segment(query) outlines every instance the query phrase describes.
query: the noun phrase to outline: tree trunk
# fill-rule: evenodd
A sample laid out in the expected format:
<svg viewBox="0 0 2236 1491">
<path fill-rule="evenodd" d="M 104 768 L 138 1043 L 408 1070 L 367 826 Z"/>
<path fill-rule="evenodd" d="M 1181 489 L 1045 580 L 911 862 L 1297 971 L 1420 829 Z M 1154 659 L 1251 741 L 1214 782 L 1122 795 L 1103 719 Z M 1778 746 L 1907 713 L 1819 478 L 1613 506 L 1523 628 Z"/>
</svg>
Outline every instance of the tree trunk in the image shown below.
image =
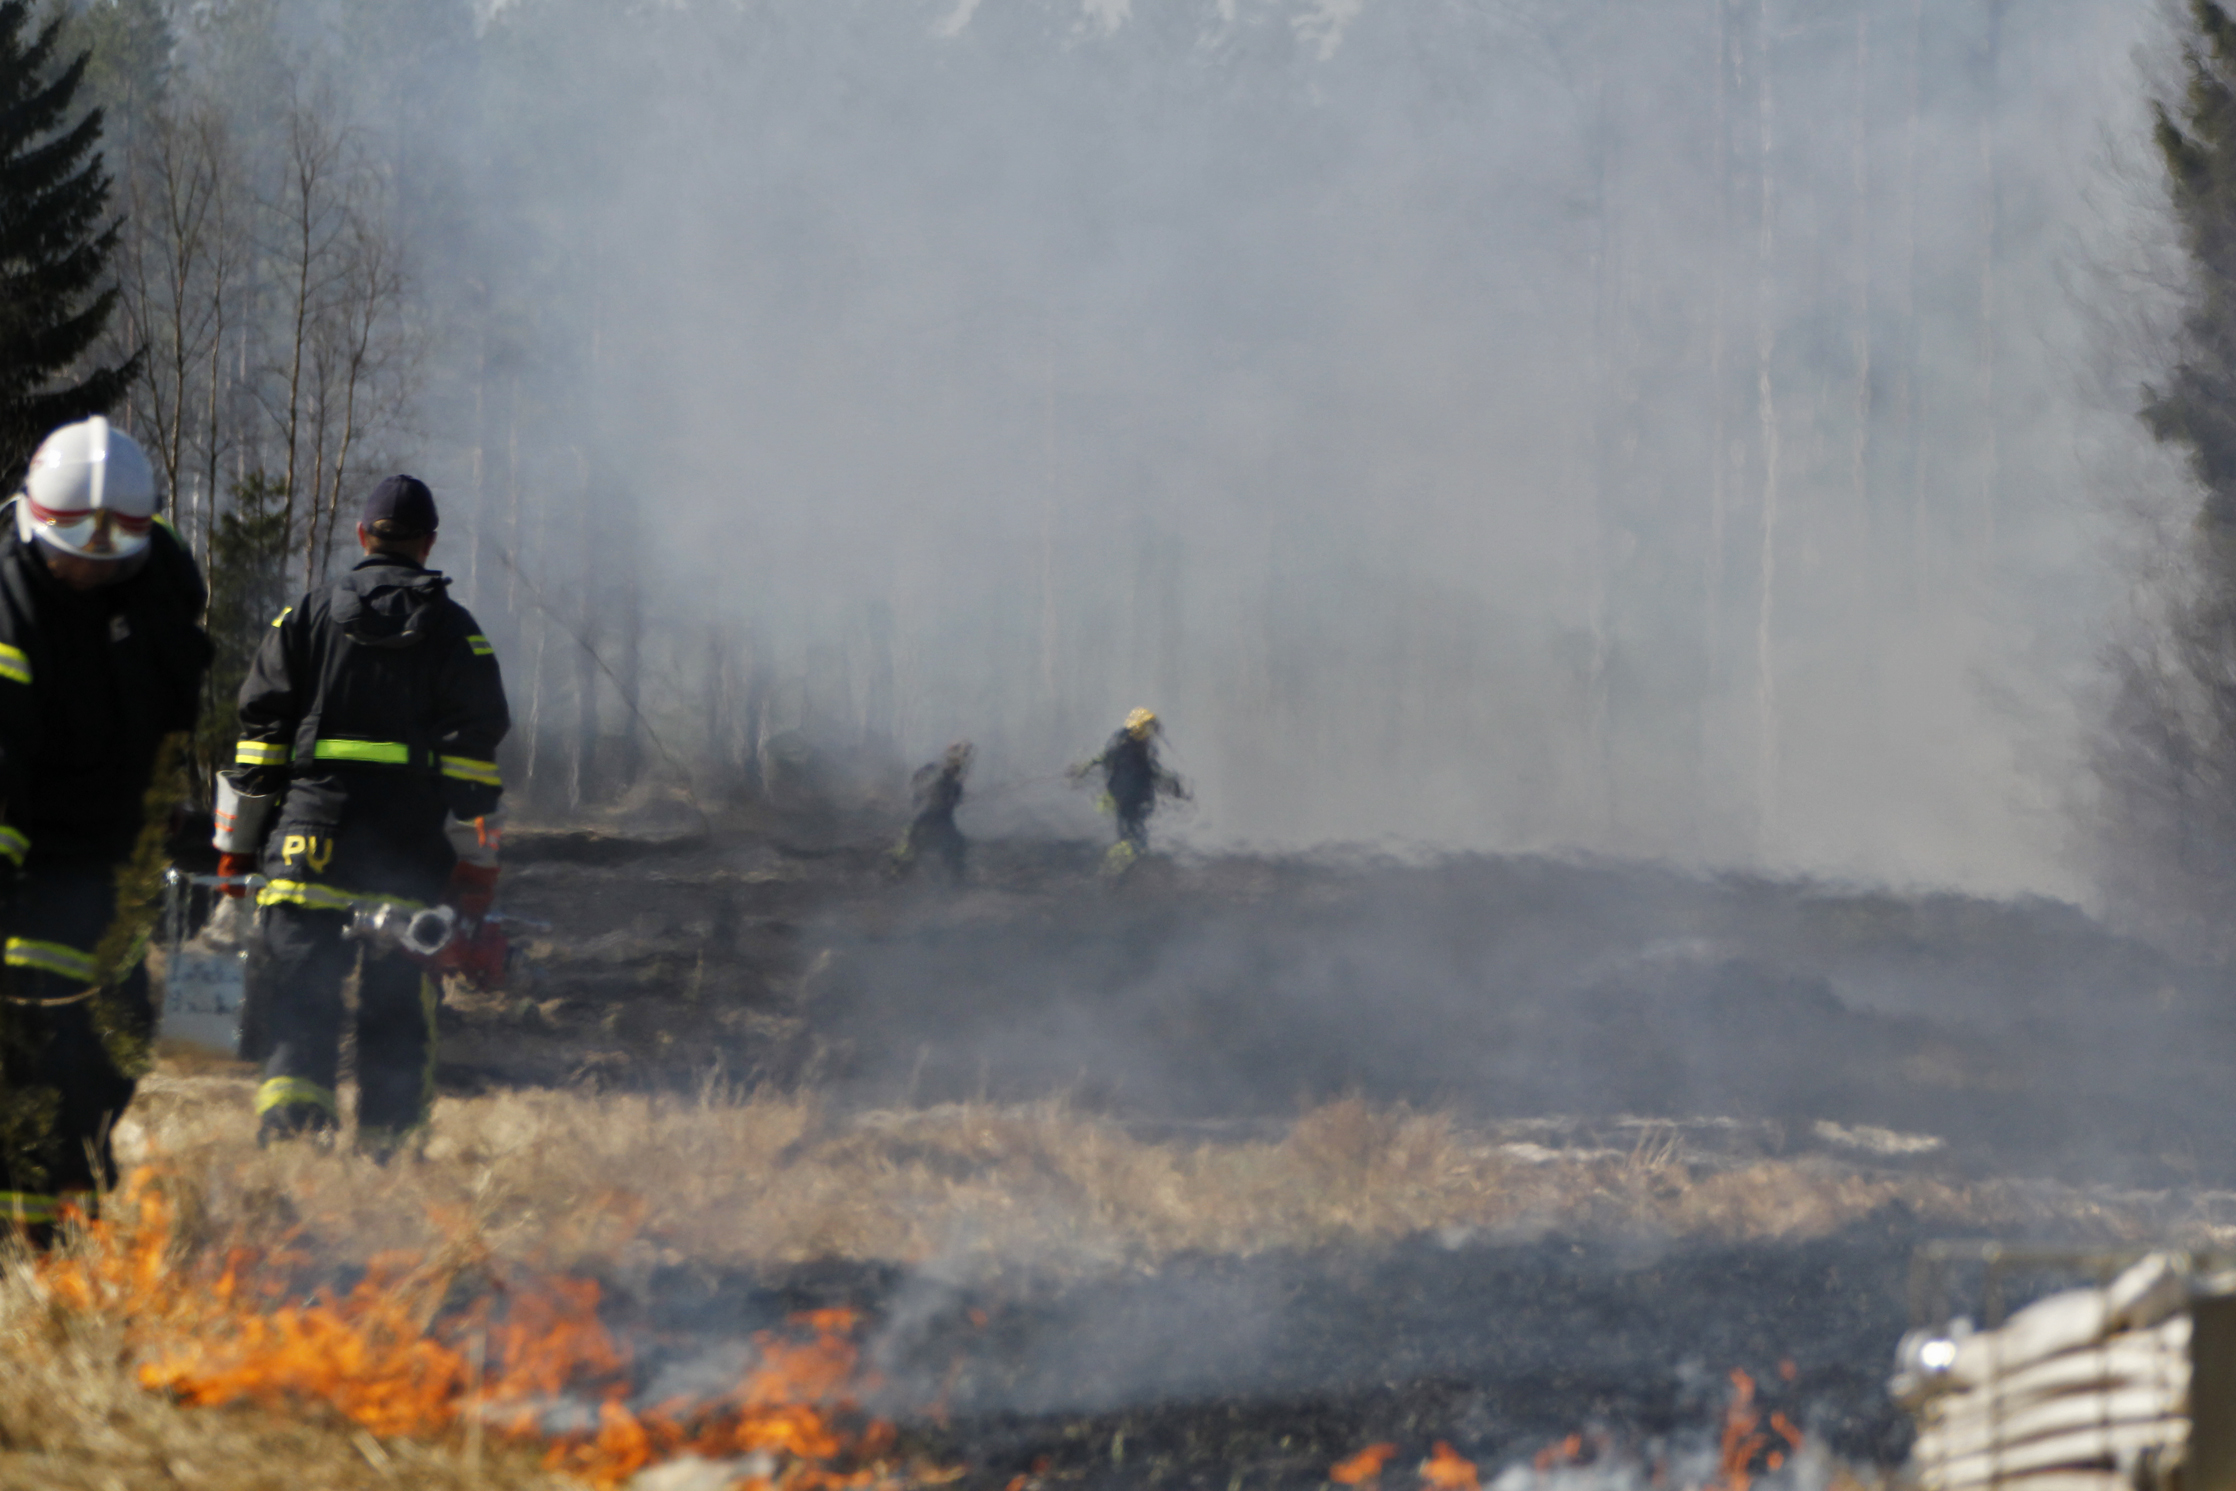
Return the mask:
<svg viewBox="0 0 2236 1491">
<path fill-rule="evenodd" d="M 1731 232 L 1731 151 L 1729 109 L 1731 67 L 1730 0 L 1711 0 L 1714 10 L 1713 145 L 1711 167 L 1716 203 L 1716 236 L 1711 265 L 1711 316 L 1709 361 L 1710 423 L 1711 427 L 1709 532 L 1704 577 L 1704 647 L 1708 689 L 1713 693 L 1722 676 L 1722 617 L 1726 529 L 1729 500 L 1731 432 L 1728 427 L 1727 352 L 1729 320 L 1728 267 Z"/>
<path fill-rule="evenodd" d="M 599 525 L 592 521 L 597 496 L 587 482 L 583 494 L 582 630 L 575 652 L 577 712 L 569 764 L 567 801 L 570 811 L 580 811 L 590 800 L 595 790 L 599 730 L 598 679 L 595 648 L 598 638 L 597 567 Z"/>
<path fill-rule="evenodd" d="M 622 595 L 622 631 L 619 667 L 621 718 L 616 790 L 624 793 L 636 785 L 642 769 L 642 739 L 644 728 L 641 706 L 643 603 L 639 572 L 639 556 L 633 542 L 624 549 L 624 561 L 627 566 Z"/>
<path fill-rule="evenodd" d="M 1916 294 L 1920 277 L 1919 184 L 1925 0 L 1912 0 L 1911 44 L 1904 154 L 1905 191 L 1902 289 L 1899 316 L 1903 340 L 1898 371 L 1896 420 L 1903 504 L 1908 526 L 1906 565 L 1909 581 L 1906 588 L 1913 607 L 1924 599 L 1928 571 L 1926 562 L 1927 532 L 1923 484 L 1921 399 L 1918 386 L 1922 345 Z"/>
<path fill-rule="evenodd" d="M 1770 852 L 1777 828 L 1780 766 L 1779 720 L 1775 652 L 1781 436 L 1775 381 L 1777 212 L 1775 173 L 1775 99 L 1772 74 L 1771 0 L 1758 0 L 1756 49 L 1760 216 L 1756 273 L 1756 382 L 1762 458 L 1756 637 L 1757 773 L 1757 850 Z"/>
<path fill-rule="evenodd" d="M 1984 554 L 1992 556 L 1996 542 L 2001 475 L 1997 383 L 2001 181 L 1996 137 L 2003 24 L 2008 0 L 1987 0 L 1987 34 L 1983 56 L 1983 101 L 1979 131 L 1979 146 L 1983 181 L 1980 278 L 1979 393 L 1981 428 L 1980 525 Z"/>
<path fill-rule="evenodd" d="M 1593 47 L 1593 93 L 1589 145 L 1594 212 L 1591 248 L 1592 325 L 1587 382 L 1593 397 L 1589 483 L 1589 524 L 1593 537 L 1588 591 L 1590 650 L 1585 683 L 1585 745 L 1587 769 L 1594 777 L 1595 817 L 1602 833 L 1611 836 L 1620 828 L 1621 812 L 1611 741 L 1610 663 L 1612 648 L 1611 587 L 1616 524 L 1610 513 L 1617 476 L 1620 409 L 1613 375 L 1615 329 L 1621 313 L 1611 182 L 1614 135 L 1608 68 L 1613 0 L 1603 0 L 1598 12 L 1596 43 Z"/>
<path fill-rule="evenodd" d="M 1856 22 L 1854 134 L 1853 138 L 1855 375 L 1851 479 L 1857 522 L 1872 526 L 1869 473 L 1871 423 L 1873 418 L 1872 243 L 1869 138 L 1869 94 L 1870 28 L 1868 11 L 1859 11 Z"/>
<path fill-rule="evenodd" d="M 698 703 L 703 713 L 705 731 L 702 741 L 706 775 L 718 800 L 728 793 L 733 773 L 728 758 L 728 684 L 730 660 L 725 629 L 718 621 L 707 628 L 703 669 L 702 695 Z"/>
<path fill-rule="evenodd" d="M 546 755 L 543 722 L 543 708 L 546 685 L 547 649 L 551 619 L 540 605 L 535 612 L 536 630 L 532 659 L 527 731 L 526 800 L 540 806 L 543 800 L 542 767 Z"/>
</svg>

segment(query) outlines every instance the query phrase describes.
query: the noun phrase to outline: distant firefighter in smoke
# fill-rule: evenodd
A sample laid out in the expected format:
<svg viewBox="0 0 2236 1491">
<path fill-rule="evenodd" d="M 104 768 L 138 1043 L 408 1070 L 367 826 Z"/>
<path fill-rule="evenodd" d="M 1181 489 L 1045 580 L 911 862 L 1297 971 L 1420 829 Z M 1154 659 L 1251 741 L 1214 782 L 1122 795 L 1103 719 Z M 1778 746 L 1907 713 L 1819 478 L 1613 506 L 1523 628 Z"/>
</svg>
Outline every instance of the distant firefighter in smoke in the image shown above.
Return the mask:
<svg viewBox="0 0 2236 1491">
<path fill-rule="evenodd" d="M 1121 872 L 1147 851 L 1147 825 L 1159 794 L 1184 801 L 1191 797 L 1182 779 L 1162 766 L 1157 757 L 1156 740 L 1163 730 L 1157 715 L 1143 707 L 1131 711 L 1099 756 L 1070 770 L 1073 780 L 1082 780 L 1098 768 L 1103 772 L 1105 788 L 1104 806 L 1115 815 L 1118 836 L 1106 859 L 1106 869 Z"/>
<path fill-rule="evenodd" d="M 955 814 L 962 800 L 975 748 L 967 740 L 950 745 L 941 760 L 921 766 L 911 779 L 915 814 L 894 852 L 895 874 L 907 876 L 926 855 L 935 858 L 950 883 L 961 884 L 965 877 L 969 843 L 955 823 Z"/>
</svg>

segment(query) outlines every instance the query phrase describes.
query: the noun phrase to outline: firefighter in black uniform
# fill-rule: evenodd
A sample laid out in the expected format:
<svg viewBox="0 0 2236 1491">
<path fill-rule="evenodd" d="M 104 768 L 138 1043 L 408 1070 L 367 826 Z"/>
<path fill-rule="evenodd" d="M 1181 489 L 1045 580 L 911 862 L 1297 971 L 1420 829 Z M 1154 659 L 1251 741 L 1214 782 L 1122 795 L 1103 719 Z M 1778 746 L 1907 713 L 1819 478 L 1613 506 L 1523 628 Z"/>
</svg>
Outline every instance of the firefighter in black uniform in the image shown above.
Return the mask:
<svg viewBox="0 0 2236 1491">
<path fill-rule="evenodd" d="M 432 1101 L 437 981 L 401 948 L 345 938 L 355 910 L 383 904 L 409 911 L 446 901 L 470 928 L 488 913 L 496 880 L 497 816 L 502 789 L 495 756 L 510 719 L 495 653 L 469 613 L 447 596 L 448 579 L 424 566 L 438 528 L 434 497 L 416 477 L 396 476 L 379 483 L 367 500 L 357 534 L 366 555 L 347 575 L 304 596 L 274 623 L 241 690 L 234 787 L 249 798 L 277 798 L 261 836 L 263 980 L 267 1053 L 257 1104 L 260 1140 L 332 1132 L 337 1123 L 337 1061 L 343 1021 L 342 984 L 362 951 L 356 1030 L 359 1147 L 385 1158 L 425 1122 Z M 240 840 L 224 844 L 223 874 L 253 867 Z"/>
<path fill-rule="evenodd" d="M 39 448 L 0 534 L 0 917 L 5 929 L 5 981 L 0 983 L 0 1215 L 42 1236 L 51 1228 L 60 1198 L 114 1182 L 108 1134 L 131 1098 L 153 1021 L 146 971 L 136 960 L 99 989 L 95 953 L 116 916 L 116 871 L 132 856 L 144 826 L 146 796 L 165 735 L 193 730 L 210 645 L 200 623 L 207 596 L 191 555 L 155 514 L 153 471 L 135 442 L 97 417 L 55 430 Z"/>
<path fill-rule="evenodd" d="M 940 761 L 920 766 L 912 780 L 915 815 L 894 853 L 896 874 L 906 875 L 924 855 L 936 855 L 950 883 L 962 884 L 967 868 L 968 842 L 955 823 L 955 814 L 965 794 L 964 784 L 974 753 L 970 741 L 953 743 Z"/>
<path fill-rule="evenodd" d="M 1075 781 L 1099 768 L 1104 776 L 1107 808 L 1115 814 L 1118 836 L 1105 860 L 1107 870 L 1122 872 L 1147 850 L 1147 823 L 1159 794 L 1186 801 L 1190 794 L 1181 779 L 1158 762 L 1155 742 L 1162 728 L 1156 715 L 1143 707 L 1132 710 L 1100 755 L 1070 771 Z"/>
</svg>

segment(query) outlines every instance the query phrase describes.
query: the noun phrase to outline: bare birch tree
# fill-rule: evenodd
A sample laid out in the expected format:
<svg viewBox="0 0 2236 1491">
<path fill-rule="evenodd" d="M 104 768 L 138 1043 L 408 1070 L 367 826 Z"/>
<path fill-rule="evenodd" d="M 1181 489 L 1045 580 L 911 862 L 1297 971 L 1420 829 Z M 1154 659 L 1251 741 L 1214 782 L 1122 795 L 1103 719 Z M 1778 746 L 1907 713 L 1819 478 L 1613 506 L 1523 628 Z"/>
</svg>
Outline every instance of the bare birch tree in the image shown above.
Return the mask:
<svg viewBox="0 0 2236 1491">
<path fill-rule="evenodd" d="M 120 278 L 126 337 L 147 350 L 135 388 L 136 422 L 161 468 L 175 505 L 188 504 L 189 476 L 201 477 L 207 451 L 220 437 L 204 413 L 216 393 L 218 359 L 225 332 L 228 292 L 243 252 L 235 233 L 242 174 L 225 119 L 208 101 L 192 100 L 145 111 L 123 176 L 128 232 L 121 241 Z M 179 512 L 190 536 L 198 526 L 205 560 L 214 508 L 214 482 L 199 483 L 190 507 Z"/>
<path fill-rule="evenodd" d="M 414 359 L 404 315 L 410 294 L 400 246 L 382 222 L 378 196 L 367 190 L 352 202 L 337 253 L 331 293 L 311 329 L 313 380 L 312 488 L 305 528 L 303 583 L 311 586 L 325 575 L 336 539 L 351 459 L 361 453 L 367 435 L 395 421 L 410 400 Z"/>
<path fill-rule="evenodd" d="M 277 191 L 266 207 L 285 305 L 279 352 L 282 366 L 273 417 L 278 427 L 284 498 L 281 526 L 283 551 L 293 546 L 303 470 L 303 423 L 314 411 L 307 398 L 306 373 L 315 375 L 314 357 L 320 320 L 343 274 L 337 252 L 349 227 L 345 190 L 351 141 L 332 121 L 324 98 L 297 98 L 286 111 Z"/>
<path fill-rule="evenodd" d="M 1776 387 L 1777 320 L 1776 281 L 1777 253 L 1776 119 L 1772 67 L 1772 0 L 1758 0 L 1756 23 L 1756 95 L 1759 162 L 1759 225 L 1756 273 L 1756 360 L 1758 413 L 1762 448 L 1756 644 L 1757 766 L 1757 829 L 1760 846 L 1767 850 L 1776 831 L 1780 766 L 1779 714 L 1775 650 L 1781 466 L 1781 430 Z"/>
</svg>

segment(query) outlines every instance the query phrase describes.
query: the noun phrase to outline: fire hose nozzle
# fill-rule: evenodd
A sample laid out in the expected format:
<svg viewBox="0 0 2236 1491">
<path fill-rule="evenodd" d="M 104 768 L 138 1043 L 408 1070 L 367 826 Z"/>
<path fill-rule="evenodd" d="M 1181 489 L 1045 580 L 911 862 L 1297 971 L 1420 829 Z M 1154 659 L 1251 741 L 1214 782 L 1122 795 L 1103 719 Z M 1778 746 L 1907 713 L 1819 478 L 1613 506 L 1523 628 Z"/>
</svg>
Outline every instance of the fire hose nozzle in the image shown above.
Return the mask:
<svg viewBox="0 0 2236 1491">
<path fill-rule="evenodd" d="M 358 908 L 354 913 L 344 935 L 363 942 L 394 944 L 414 958 L 428 960 L 441 954 L 457 934 L 460 919 L 455 908 L 445 905 L 412 910 L 386 903 Z"/>
<path fill-rule="evenodd" d="M 459 913 L 450 905 L 439 905 L 418 912 L 409 919 L 400 940 L 405 950 L 416 957 L 432 959 L 443 951 L 457 934 L 459 926 Z"/>
</svg>

